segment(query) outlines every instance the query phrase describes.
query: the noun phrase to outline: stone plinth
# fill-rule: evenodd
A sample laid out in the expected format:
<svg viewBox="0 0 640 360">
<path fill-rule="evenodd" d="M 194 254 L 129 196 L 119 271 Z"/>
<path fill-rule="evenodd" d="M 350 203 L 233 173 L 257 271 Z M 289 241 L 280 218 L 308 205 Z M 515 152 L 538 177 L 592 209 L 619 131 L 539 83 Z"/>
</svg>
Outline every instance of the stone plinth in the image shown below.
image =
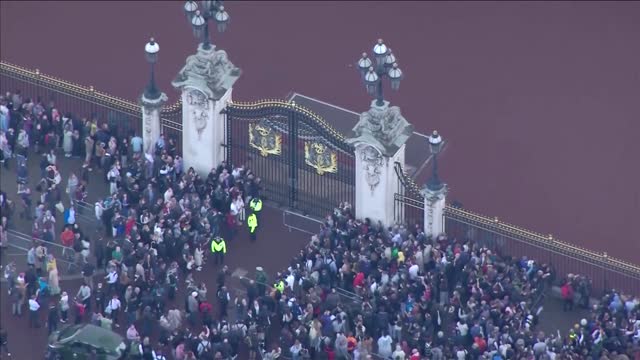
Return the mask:
<svg viewBox="0 0 640 360">
<path fill-rule="evenodd" d="M 226 52 L 222 50 L 216 50 L 212 44 L 211 49 L 203 49 L 201 44 L 196 54 L 192 55 L 187 58 L 186 64 L 171 84 L 182 92 L 183 157 L 185 168 L 193 167 L 200 175 L 206 175 L 210 170 L 218 165 L 224 159 L 225 123 L 224 115 L 220 113 L 232 99 L 232 93 L 233 85 L 240 75 L 241 71 L 228 60 Z"/>
<path fill-rule="evenodd" d="M 446 201 L 447 188 L 445 184 L 440 190 L 435 191 L 426 187 L 421 191 L 425 199 L 424 208 L 424 221 L 425 233 L 426 235 L 434 238 L 444 233 L 445 233 L 445 227 L 444 212 Z"/>
<path fill-rule="evenodd" d="M 160 111 L 162 107 L 167 101 L 167 97 L 165 93 L 161 93 L 159 97 L 155 99 L 149 99 L 143 94 L 140 100 L 140 104 L 142 108 L 143 120 L 142 134 L 143 142 L 143 151 L 147 154 L 152 154 L 155 150 L 155 145 L 161 133 L 161 126 Z"/>
<path fill-rule="evenodd" d="M 359 121 L 353 129 L 356 137 L 346 140 L 355 146 L 356 156 L 356 217 L 361 218 L 368 218 L 374 221 L 382 221 L 384 225 L 394 223 L 394 194 L 398 191 L 399 181 L 393 166 L 396 161 L 404 166 L 405 150 L 405 143 L 413 132 L 413 126 L 401 115 L 399 107 L 389 107 L 388 101 L 378 108 L 373 100 L 370 110 L 362 114 Z"/>
</svg>

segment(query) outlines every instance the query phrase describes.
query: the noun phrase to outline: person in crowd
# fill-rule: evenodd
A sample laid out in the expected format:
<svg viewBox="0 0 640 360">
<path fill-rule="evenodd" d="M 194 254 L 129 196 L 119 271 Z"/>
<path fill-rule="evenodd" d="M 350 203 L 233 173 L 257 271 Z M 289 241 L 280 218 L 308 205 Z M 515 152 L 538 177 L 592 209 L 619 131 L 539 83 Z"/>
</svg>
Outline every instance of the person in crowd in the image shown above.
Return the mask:
<svg viewBox="0 0 640 360">
<path fill-rule="evenodd" d="M 48 311 L 47 320 L 47 325 L 48 333 L 49 335 L 56 331 L 57 331 L 60 320 L 59 310 L 55 303 L 51 303 L 51 304 Z"/>
<path fill-rule="evenodd" d="M 73 130 L 72 123 L 71 119 L 63 118 L 64 123 L 63 134 L 63 150 L 66 158 L 71 158 L 74 144 L 73 143 Z"/>
<path fill-rule="evenodd" d="M 31 296 L 28 302 L 29 312 L 29 326 L 32 328 L 40 328 L 39 315 L 40 304 L 37 300 L 38 294 L 36 293 L 32 295 Z"/>
<path fill-rule="evenodd" d="M 63 291 L 60 297 L 58 304 L 60 311 L 60 322 L 62 323 L 66 323 L 68 319 L 68 310 L 70 309 L 69 298 L 69 297 L 66 291 Z"/>
</svg>

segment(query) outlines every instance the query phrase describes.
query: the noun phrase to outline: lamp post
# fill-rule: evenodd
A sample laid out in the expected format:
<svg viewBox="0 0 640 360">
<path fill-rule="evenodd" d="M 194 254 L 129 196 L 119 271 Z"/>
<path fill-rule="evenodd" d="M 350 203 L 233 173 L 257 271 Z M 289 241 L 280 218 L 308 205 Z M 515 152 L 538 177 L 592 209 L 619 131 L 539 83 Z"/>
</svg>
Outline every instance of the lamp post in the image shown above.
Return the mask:
<svg viewBox="0 0 640 360">
<path fill-rule="evenodd" d="M 368 93 L 376 97 L 376 106 L 384 106 L 382 80 L 385 76 L 389 78 L 391 82 L 391 86 L 392 90 L 398 90 L 401 81 L 403 77 L 403 73 L 398 66 L 396 58 L 391 49 L 386 46 L 381 38 L 379 39 L 373 48 L 374 57 L 376 62 L 375 66 L 365 51 L 357 62 L 357 66 L 363 78 L 364 83 Z"/>
<path fill-rule="evenodd" d="M 225 31 L 230 19 L 229 15 L 225 10 L 222 0 L 211 0 L 201 1 L 202 10 L 198 10 L 198 5 L 195 1 L 189 0 L 184 5 L 184 10 L 194 32 L 194 36 L 198 39 L 203 39 L 202 44 L 202 48 L 206 50 L 211 49 L 211 44 L 209 32 L 209 21 L 213 19 L 217 24 L 217 28 L 220 33 Z"/>
<path fill-rule="evenodd" d="M 151 100 L 158 99 L 161 95 L 157 88 L 155 81 L 155 65 L 158 59 L 159 45 L 152 37 L 149 42 L 145 46 L 145 52 L 146 58 L 150 65 L 151 70 L 151 74 L 149 83 L 145 90 L 144 95 L 147 99 Z"/>
<path fill-rule="evenodd" d="M 428 181 L 426 185 L 429 190 L 436 192 L 441 190 L 445 186 L 440 180 L 438 175 L 438 171 L 437 158 L 442 149 L 443 142 L 442 138 L 435 129 L 428 139 L 430 151 L 433 156 L 433 165 L 432 174 Z"/>
</svg>

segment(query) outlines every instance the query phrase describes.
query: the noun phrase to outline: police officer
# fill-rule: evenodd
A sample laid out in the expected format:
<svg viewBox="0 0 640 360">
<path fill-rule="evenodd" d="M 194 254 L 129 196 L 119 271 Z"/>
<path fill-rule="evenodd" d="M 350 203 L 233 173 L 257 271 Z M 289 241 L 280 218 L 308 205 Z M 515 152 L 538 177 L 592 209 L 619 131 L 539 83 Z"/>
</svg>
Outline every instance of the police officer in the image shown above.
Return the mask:
<svg viewBox="0 0 640 360">
<path fill-rule="evenodd" d="M 285 288 L 285 284 L 280 274 L 278 274 L 279 276 L 278 275 L 279 280 L 276 281 L 273 286 L 275 289 L 275 299 L 277 304 L 279 303 L 280 299 L 281 299 Z"/>
<path fill-rule="evenodd" d="M 211 244 L 211 252 L 213 253 L 214 257 L 214 262 L 217 266 L 218 263 L 223 264 L 224 264 L 224 256 L 226 253 L 226 244 L 225 240 L 221 237 L 217 236 L 218 237 L 213 238 Z"/>
<path fill-rule="evenodd" d="M 247 223 L 251 240 L 256 241 L 258 225 L 258 218 L 256 213 L 255 211 L 251 213 L 247 219 Z"/>
<path fill-rule="evenodd" d="M 275 282 L 273 287 L 277 290 L 279 294 L 282 294 L 285 288 L 285 284 L 283 280 L 281 278 L 280 280 Z"/>
<path fill-rule="evenodd" d="M 259 217 L 262 209 L 263 204 L 261 199 L 258 197 L 253 197 L 249 203 L 249 206 L 250 208 L 257 217 Z"/>
</svg>

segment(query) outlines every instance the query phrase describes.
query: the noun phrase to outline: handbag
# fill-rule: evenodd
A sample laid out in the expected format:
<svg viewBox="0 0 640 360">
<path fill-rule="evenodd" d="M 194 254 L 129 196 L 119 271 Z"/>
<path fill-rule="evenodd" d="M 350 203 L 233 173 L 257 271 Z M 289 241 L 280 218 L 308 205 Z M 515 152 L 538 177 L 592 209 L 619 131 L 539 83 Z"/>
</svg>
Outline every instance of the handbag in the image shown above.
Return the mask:
<svg viewBox="0 0 640 360">
<path fill-rule="evenodd" d="M 111 314 L 113 310 L 111 307 L 111 301 L 110 301 L 105 308 L 104 312 L 106 313 L 104 314 Z"/>
<path fill-rule="evenodd" d="M 64 213 L 65 209 L 65 208 L 62 202 L 60 202 L 62 201 L 58 202 L 55 206 L 57 210 L 61 213 Z"/>
</svg>

